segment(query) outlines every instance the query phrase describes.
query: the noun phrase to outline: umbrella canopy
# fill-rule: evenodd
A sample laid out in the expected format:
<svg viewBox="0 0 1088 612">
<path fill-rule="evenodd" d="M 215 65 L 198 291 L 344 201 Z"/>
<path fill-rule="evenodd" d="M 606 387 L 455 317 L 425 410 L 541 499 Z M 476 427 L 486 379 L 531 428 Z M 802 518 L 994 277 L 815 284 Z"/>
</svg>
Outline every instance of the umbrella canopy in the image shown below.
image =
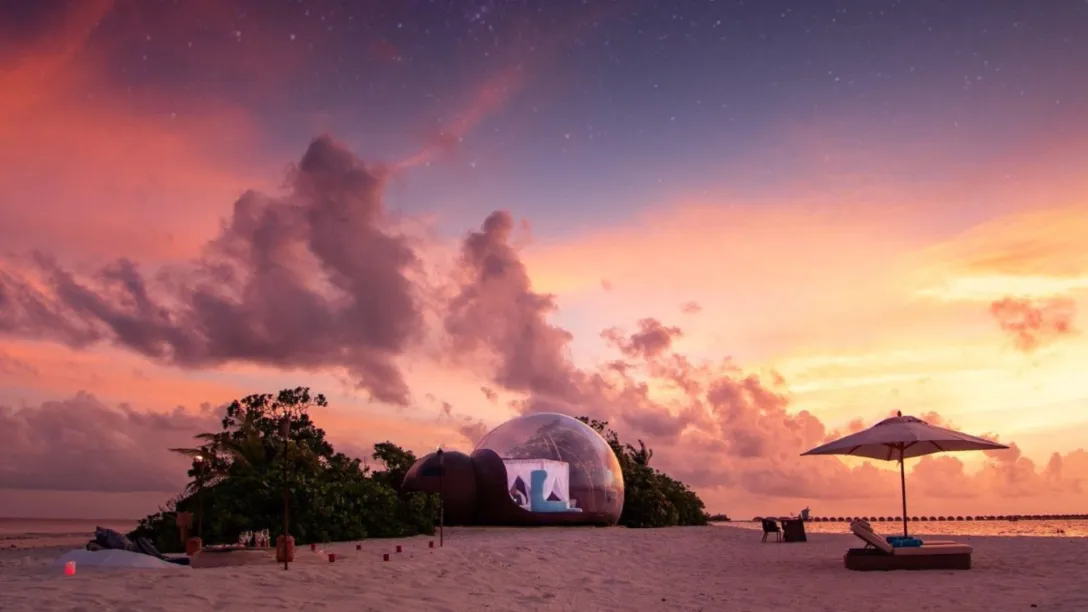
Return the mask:
<svg viewBox="0 0 1088 612">
<path fill-rule="evenodd" d="M 801 455 L 849 455 L 891 461 L 898 461 L 900 465 L 903 508 L 904 536 L 907 536 L 907 521 L 904 459 L 942 452 L 1007 449 L 1007 446 L 982 438 L 931 425 L 917 418 L 900 414 L 886 419 L 867 429 L 809 450 Z"/>
<path fill-rule="evenodd" d="M 982 438 L 931 425 L 915 417 L 902 415 L 886 419 L 866 430 L 852 434 L 807 451 L 802 455 L 851 455 L 889 461 L 894 461 L 941 452 L 1008 449 L 1007 446 Z"/>
</svg>

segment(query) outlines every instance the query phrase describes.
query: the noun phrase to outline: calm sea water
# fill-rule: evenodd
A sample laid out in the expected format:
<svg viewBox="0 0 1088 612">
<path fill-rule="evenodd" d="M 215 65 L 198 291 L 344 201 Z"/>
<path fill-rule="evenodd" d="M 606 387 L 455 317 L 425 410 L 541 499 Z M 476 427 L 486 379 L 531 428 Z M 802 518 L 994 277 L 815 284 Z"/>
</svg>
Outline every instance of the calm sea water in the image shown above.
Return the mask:
<svg viewBox="0 0 1088 612">
<path fill-rule="evenodd" d="M 920 535 L 1030 536 L 1035 537 L 1088 537 L 1088 521 L 1020 521 L 931 521 L 910 523 L 910 533 Z M 15 543 L 26 540 L 35 540 L 45 537 L 70 537 L 74 539 L 91 538 L 96 526 L 102 526 L 126 533 L 136 527 L 136 520 L 101 519 L 60 519 L 0 518 L 0 542 Z M 848 523 L 808 522 L 805 527 L 808 533 L 822 533 L 849 534 Z M 872 525 L 878 533 L 892 535 L 901 531 L 901 523 L 887 522 L 877 522 Z M 716 524 L 757 530 L 761 528 L 760 524 L 747 521 L 737 521 Z"/>
<path fill-rule="evenodd" d="M 913 535 L 942 535 L 1028 537 L 1088 537 L 1088 521 L 1067 521 L 1022 520 L 1018 521 L 922 521 L 909 523 L 909 532 Z M 807 533 L 818 533 L 850 534 L 849 524 L 841 522 L 809 522 L 804 525 Z M 878 534 L 894 535 L 902 532 L 902 522 L 875 522 L 871 525 Z M 744 521 L 718 523 L 718 524 L 757 530 L 761 529 L 760 523 Z"/>
<path fill-rule="evenodd" d="M 137 520 L 99 519 L 47 519 L 25 518 L 0 518 L 0 541 L 12 541 L 36 539 L 45 536 L 69 536 L 89 539 L 93 537 L 95 527 L 100 526 L 127 533 L 136 527 Z"/>
</svg>

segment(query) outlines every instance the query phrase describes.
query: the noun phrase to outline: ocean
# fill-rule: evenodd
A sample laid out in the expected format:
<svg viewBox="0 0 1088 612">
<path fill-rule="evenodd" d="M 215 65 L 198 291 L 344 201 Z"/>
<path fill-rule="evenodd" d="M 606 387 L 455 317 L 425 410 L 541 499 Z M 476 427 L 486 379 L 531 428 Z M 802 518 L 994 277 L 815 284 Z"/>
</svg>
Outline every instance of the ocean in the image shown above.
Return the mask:
<svg viewBox="0 0 1088 612">
<path fill-rule="evenodd" d="M 1088 537 L 1088 521 L 1080 520 L 1037 520 L 1001 521 L 921 521 L 908 523 L 909 534 L 918 536 L 937 535 L 1028 537 Z M 849 534 L 849 522 L 805 522 L 806 533 L 822 533 Z M 876 532 L 885 535 L 902 534 L 902 522 L 882 521 L 870 523 Z M 716 524 L 761 530 L 761 523 L 746 521 L 735 521 Z"/>
<path fill-rule="evenodd" d="M 135 529 L 137 519 L 64 519 L 0 518 L 0 549 L 44 544 L 55 541 L 84 541 L 92 538 L 96 526 L 106 527 L 125 533 Z M 944 535 L 1026 537 L 1088 537 L 1088 521 L 1078 520 L 1021 520 L 1015 521 L 936 521 L 913 522 L 909 526 L 910 533 L 918 535 Z M 822 522 L 807 522 L 805 527 L 807 533 L 849 534 L 849 523 Z M 901 523 L 891 522 L 874 522 L 873 527 L 879 534 L 893 535 L 901 531 Z M 747 521 L 735 521 L 715 524 L 758 530 L 762 527 L 759 523 Z"/>
<path fill-rule="evenodd" d="M 77 542 L 93 539 L 95 527 L 100 526 L 126 533 L 134 529 L 138 523 L 137 519 L 49 519 L 27 518 L 0 518 L 0 548 L 15 548 L 72 541 Z"/>
</svg>

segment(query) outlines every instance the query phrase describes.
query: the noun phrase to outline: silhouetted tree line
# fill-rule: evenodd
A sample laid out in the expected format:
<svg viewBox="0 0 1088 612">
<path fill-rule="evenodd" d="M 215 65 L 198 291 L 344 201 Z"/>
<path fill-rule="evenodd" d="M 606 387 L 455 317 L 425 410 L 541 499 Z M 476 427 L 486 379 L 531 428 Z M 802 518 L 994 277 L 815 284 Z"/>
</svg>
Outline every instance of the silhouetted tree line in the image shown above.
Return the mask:
<svg viewBox="0 0 1088 612">
<path fill-rule="evenodd" d="M 434 532 L 438 505 L 437 495 L 401 491 L 403 477 L 416 459 L 413 454 L 389 442 L 377 443 L 371 456 L 381 469 L 372 469 L 357 459 L 336 451 L 309 416 L 309 409 L 328 405 L 322 395 L 312 396 L 308 388 L 301 387 L 272 394 L 252 395 L 232 403 L 225 411 L 221 431 L 198 434 L 199 446 L 171 450 L 193 458 L 186 491 L 157 512 L 141 520 L 132 536 L 150 538 L 161 551 L 183 550 L 176 522 L 177 512 L 194 512 L 191 534 L 196 535 L 199 510 L 202 506 L 202 534 L 205 542 L 224 543 L 236 541 L 241 532 L 268 528 L 273 539 L 283 532 L 284 462 L 289 493 L 290 533 L 301 543 L 404 536 Z M 291 425 L 286 448 L 279 424 L 285 416 Z"/>
<path fill-rule="evenodd" d="M 609 428 L 606 421 L 593 420 L 586 417 L 579 417 L 580 421 L 587 424 L 601 435 L 612 449 L 619 461 L 624 478 L 625 492 L 624 506 L 620 520 L 621 525 L 635 528 L 706 525 L 708 520 L 703 501 L 685 484 L 649 466 L 654 453 L 641 440 L 637 440 L 638 447 L 621 443 L 616 432 Z"/>
</svg>

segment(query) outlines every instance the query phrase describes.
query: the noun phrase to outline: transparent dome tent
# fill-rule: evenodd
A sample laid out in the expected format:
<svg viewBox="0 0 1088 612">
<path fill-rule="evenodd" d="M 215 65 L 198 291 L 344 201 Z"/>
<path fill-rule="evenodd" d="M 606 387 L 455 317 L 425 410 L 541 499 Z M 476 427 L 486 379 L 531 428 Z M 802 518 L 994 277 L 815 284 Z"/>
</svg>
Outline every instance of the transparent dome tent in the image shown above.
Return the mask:
<svg viewBox="0 0 1088 612">
<path fill-rule="evenodd" d="M 505 465 L 510 496 L 520 507 L 533 512 L 583 512 L 610 515 L 617 521 L 623 509 L 624 485 L 620 464 L 610 446 L 597 432 L 577 419 L 558 413 L 537 413 L 512 419 L 498 426 L 482 438 L 474 450 L 488 449 L 497 454 Z"/>
</svg>

